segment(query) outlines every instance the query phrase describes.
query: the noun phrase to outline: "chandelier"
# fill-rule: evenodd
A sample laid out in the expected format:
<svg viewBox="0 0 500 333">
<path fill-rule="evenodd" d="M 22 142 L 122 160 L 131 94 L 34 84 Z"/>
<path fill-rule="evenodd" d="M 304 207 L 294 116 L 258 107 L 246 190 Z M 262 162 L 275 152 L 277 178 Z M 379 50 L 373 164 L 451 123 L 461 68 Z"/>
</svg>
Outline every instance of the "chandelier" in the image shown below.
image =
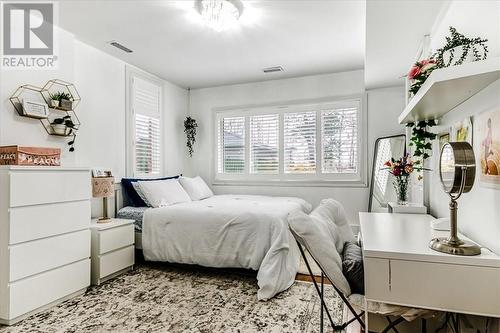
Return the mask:
<svg viewBox="0 0 500 333">
<path fill-rule="evenodd" d="M 201 16 L 205 23 L 214 30 L 218 32 L 225 30 L 230 27 L 235 25 L 243 12 L 243 3 L 239 0 L 196 0 L 195 4 L 195 8 Z"/>
</svg>

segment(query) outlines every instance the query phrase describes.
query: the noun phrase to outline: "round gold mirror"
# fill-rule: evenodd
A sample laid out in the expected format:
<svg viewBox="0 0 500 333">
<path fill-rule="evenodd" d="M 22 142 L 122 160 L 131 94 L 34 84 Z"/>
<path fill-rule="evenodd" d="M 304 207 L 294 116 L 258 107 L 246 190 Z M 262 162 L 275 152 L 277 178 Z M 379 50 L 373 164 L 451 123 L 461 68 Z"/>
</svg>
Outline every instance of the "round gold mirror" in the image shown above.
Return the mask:
<svg viewBox="0 0 500 333">
<path fill-rule="evenodd" d="M 470 191 L 474 183 L 475 175 L 475 159 L 472 147 L 468 142 L 452 142 L 450 143 L 446 143 L 442 148 L 440 158 L 440 163 L 439 167 L 440 171 L 440 176 L 443 188 L 445 192 L 451 194 L 466 193 Z"/>
<path fill-rule="evenodd" d="M 472 146 L 466 142 L 451 142 L 445 144 L 441 150 L 439 169 L 442 186 L 444 191 L 450 195 L 450 237 L 435 238 L 431 241 L 429 246 L 434 250 L 441 252 L 458 255 L 477 255 L 481 253 L 480 247 L 471 242 L 465 241 L 458 238 L 457 221 L 457 210 L 458 206 L 457 201 L 462 194 L 468 192 L 472 189 L 474 182 L 476 169 L 474 152 Z"/>
</svg>

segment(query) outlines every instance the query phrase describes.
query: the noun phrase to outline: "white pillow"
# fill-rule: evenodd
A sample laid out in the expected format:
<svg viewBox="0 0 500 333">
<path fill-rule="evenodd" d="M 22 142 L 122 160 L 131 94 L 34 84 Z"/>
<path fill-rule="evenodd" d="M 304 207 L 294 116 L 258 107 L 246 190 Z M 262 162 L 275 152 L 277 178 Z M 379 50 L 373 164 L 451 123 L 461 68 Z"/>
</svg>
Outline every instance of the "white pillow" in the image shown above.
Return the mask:
<svg viewBox="0 0 500 333">
<path fill-rule="evenodd" d="M 194 178 L 180 177 L 179 181 L 182 186 L 188 194 L 190 196 L 191 200 L 195 201 L 203 199 L 208 198 L 214 195 L 211 189 L 207 185 L 203 179 L 199 176 Z"/>
<path fill-rule="evenodd" d="M 311 212 L 311 214 L 328 220 L 332 222 L 328 226 L 331 234 L 335 236 L 335 245 L 339 254 L 343 254 L 343 247 L 346 242 L 357 242 L 346 217 L 345 211 L 342 205 L 337 201 L 333 199 L 325 199 L 321 201 L 319 206 Z"/>
<path fill-rule="evenodd" d="M 192 201 L 189 196 L 180 184 L 177 179 L 165 179 L 167 180 L 147 181 L 138 181 L 138 183 L 142 192 L 151 206 L 156 208 L 159 207 L 171 205 L 177 203 L 188 202 Z"/>
<path fill-rule="evenodd" d="M 148 200 L 145 196 L 141 189 L 139 184 L 137 183 L 139 182 L 132 182 L 132 185 L 134 189 L 139 196 L 144 202 L 147 205 L 145 206 L 151 207 L 151 205 L 148 201 Z"/>
<path fill-rule="evenodd" d="M 336 249 L 336 236 L 329 231 L 332 223 L 330 219 L 325 219 L 319 214 L 314 214 L 308 215 L 299 210 L 294 210 L 288 216 L 288 222 L 291 229 L 300 239 L 301 243 L 303 243 L 308 251 L 319 263 L 330 280 L 347 296 L 351 295 L 351 290 L 348 282 L 342 272 L 342 260 L 339 253 Z"/>
</svg>

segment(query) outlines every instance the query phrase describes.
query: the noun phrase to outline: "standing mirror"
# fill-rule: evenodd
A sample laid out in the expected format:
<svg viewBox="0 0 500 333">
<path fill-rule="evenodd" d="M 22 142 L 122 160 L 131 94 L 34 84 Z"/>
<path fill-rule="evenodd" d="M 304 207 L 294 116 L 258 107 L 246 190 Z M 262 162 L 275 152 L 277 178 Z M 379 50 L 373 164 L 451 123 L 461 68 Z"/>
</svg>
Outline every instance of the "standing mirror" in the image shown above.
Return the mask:
<svg viewBox="0 0 500 333">
<path fill-rule="evenodd" d="M 375 143 L 371 180 L 369 202 L 368 212 L 387 212 L 387 206 L 389 201 L 397 201 L 397 195 L 392 185 L 389 172 L 384 170 L 384 163 L 393 157 L 398 159 L 405 155 L 406 151 L 406 135 L 397 135 L 393 136 L 390 136 L 378 138 Z"/>
</svg>

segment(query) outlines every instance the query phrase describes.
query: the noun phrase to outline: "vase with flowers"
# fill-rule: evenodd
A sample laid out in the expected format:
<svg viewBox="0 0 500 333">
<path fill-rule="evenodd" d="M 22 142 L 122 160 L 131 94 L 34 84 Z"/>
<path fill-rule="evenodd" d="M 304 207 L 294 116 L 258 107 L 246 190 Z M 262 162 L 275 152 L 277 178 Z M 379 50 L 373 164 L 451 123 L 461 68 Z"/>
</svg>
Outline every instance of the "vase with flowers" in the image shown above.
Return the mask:
<svg viewBox="0 0 500 333">
<path fill-rule="evenodd" d="M 397 203 L 400 205 L 406 205 L 408 202 L 408 195 L 410 183 L 410 175 L 415 171 L 419 171 L 424 170 L 419 161 L 413 161 L 408 153 L 406 155 L 397 160 L 393 158 L 390 160 L 384 163 L 385 168 L 384 169 L 394 176 L 393 184 L 397 197 Z"/>
<path fill-rule="evenodd" d="M 432 59 L 425 59 L 417 62 L 413 65 L 407 75 L 408 79 L 411 81 L 411 85 L 409 89 L 410 94 L 413 96 L 415 95 L 430 75 L 435 68 L 436 70 L 436 61 Z"/>
</svg>

